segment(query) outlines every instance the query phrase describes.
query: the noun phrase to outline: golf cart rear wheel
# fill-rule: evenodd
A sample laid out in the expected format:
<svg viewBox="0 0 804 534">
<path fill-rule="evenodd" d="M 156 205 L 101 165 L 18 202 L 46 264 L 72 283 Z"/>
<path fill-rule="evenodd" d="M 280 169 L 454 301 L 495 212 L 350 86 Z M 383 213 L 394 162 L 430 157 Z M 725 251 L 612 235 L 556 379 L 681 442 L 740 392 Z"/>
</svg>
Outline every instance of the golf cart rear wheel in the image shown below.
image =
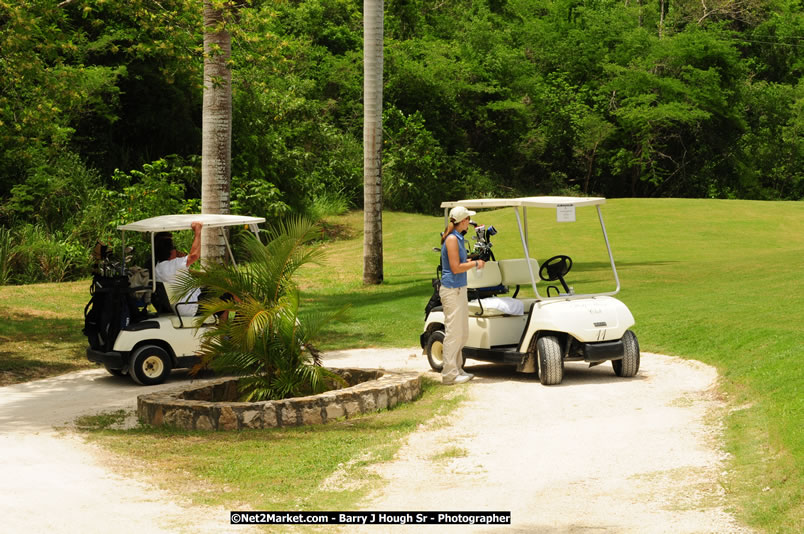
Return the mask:
<svg viewBox="0 0 804 534">
<path fill-rule="evenodd" d="M 624 355 L 622 359 L 618 360 L 612 360 L 612 364 L 615 374 L 620 377 L 632 377 L 636 375 L 639 369 L 640 363 L 640 351 L 638 341 L 636 335 L 628 329 L 622 339 L 624 346 Z"/>
<path fill-rule="evenodd" d="M 445 336 L 445 332 L 441 330 L 434 330 L 429 336 L 425 348 L 429 364 L 434 371 L 442 372 L 444 363 L 443 358 L 443 344 Z M 465 364 L 465 359 L 462 354 L 459 355 L 457 365 L 462 370 Z"/>
<path fill-rule="evenodd" d="M 561 346 L 558 340 L 555 336 L 545 336 L 538 339 L 536 346 L 537 350 L 540 382 L 544 385 L 553 385 L 560 384 L 563 379 L 563 362 Z"/>
<path fill-rule="evenodd" d="M 139 384 L 144 385 L 153 385 L 162 383 L 170 373 L 172 367 L 170 358 L 166 351 L 160 347 L 153 345 L 146 345 L 139 348 L 132 354 L 129 373 L 133 380 Z"/>
</svg>

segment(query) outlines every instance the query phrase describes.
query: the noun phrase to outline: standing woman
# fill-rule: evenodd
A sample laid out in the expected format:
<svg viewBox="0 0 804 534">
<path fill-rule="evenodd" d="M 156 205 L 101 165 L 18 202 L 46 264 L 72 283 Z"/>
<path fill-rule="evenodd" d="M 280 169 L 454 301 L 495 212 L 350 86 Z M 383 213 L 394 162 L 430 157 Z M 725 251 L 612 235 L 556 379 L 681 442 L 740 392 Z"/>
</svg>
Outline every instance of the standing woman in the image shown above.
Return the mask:
<svg viewBox="0 0 804 534">
<path fill-rule="evenodd" d="M 470 223 L 470 217 L 476 213 L 461 206 L 455 206 L 449 213 L 450 221 L 442 235 L 441 261 L 442 269 L 441 286 L 439 292 L 445 316 L 445 336 L 443 344 L 443 356 L 442 383 L 448 385 L 467 382 L 475 376 L 464 372 L 458 364 L 462 349 L 468 337 L 467 270 L 477 267 L 482 269 L 485 262 L 481 260 L 468 260 L 464 237 Z"/>
</svg>

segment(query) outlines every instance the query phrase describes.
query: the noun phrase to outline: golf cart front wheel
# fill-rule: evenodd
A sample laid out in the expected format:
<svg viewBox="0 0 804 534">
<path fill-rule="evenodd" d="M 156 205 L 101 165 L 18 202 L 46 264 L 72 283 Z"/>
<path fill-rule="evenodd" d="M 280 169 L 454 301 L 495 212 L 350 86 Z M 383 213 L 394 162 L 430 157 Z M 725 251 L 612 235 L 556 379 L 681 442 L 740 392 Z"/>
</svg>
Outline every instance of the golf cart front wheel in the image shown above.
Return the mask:
<svg viewBox="0 0 804 534">
<path fill-rule="evenodd" d="M 622 359 L 618 360 L 612 360 L 612 366 L 617 377 L 632 377 L 636 375 L 639 369 L 640 363 L 640 351 L 638 341 L 636 335 L 628 329 L 622 339 L 624 346 L 624 355 Z"/>
<path fill-rule="evenodd" d="M 139 384 L 144 385 L 153 385 L 162 383 L 170 373 L 172 367 L 170 358 L 166 351 L 160 347 L 153 345 L 146 345 L 139 348 L 132 354 L 129 372 L 132 379 Z"/>
<path fill-rule="evenodd" d="M 563 362 L 561 345 L 557 337 L 553 336 L 545 336 L 538 339 L 536 346 L 537 352 L 540 382 L 544 385 L 553 385 L 560 384 L 563 379 Z"/>
</svg>

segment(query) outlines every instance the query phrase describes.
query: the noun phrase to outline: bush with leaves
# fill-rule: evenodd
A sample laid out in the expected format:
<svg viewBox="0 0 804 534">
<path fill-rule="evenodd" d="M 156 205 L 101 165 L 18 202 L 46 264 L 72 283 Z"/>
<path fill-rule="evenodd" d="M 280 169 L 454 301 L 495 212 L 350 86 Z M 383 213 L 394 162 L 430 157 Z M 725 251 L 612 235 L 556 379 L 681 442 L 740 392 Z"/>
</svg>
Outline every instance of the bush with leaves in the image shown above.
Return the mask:
<svg viewBox="0 0 804 534">
<path fill-rule="evenodd" d="M 315 223 L 303 218 L 294 218 L 267 231 L 270 240 L 265 244 L 252 234 L 245 234 L 241 244 L 249 261 L 240 266 L 212 264 L 202 270 L 184 272 L 177 278 L 178 291 L 185 295 L 197 288 L 205 288 L 205 296 L 201 299 L 199 323 L 220 312 L 229 312 L 228 320 L 221 320 L 205 334 L 201 349 L 202 365 L 221 373 L 241 376 L 239 384 L 242 399 L 246 401 L 277 399 L 320 393 L 343 383 L 337 375 L 321 366 L 320 354 L 314 344 L 325 323 L 342 317 L 346 307 L 331 313 L 300 310 L 300 291 L 293 278 L 296 271 L 304 264 L 320 262 L 324 249 L 309 243 L 316 234 Z M 232 295 L 232 299 L 221 298 L 226 294 Z"/>
<path fill-rule="evenodd" d="M 91 246 L 97 239 L 117 249 L 120 244 L 120 233 L 116 230 L 118 226 L 154 216 L 178 213 L 200 213 L 200 165 L 198 157 L 185 159 L 173 154 L 144 165 L 141 170 L 134 169 L 127 173 L 117 170 L 112 177 L 114 184 L 113 189 L 98 189 L 94 194 L 82 218 L 85 223 L 94 223 L 94 237 L 87 243 Z M 146 251 L 150 251 L 150 244 L 146 242 L 143 235 L 135 232 L 126 235 L 126 244 L 135 246 L 134 263 L 149 264 L 150 260 Z M 189 249 L 190 242 L 187 236 L 180 235 L 177 244 L 180 249 Z M 89 233 L 84 225 L 80 233 L 85 236 Z"/>
<path fill-rule="evenodd" d="M 0 251 L 1 260 L 5 265 L 0 267 L 6 282 L 26 283 L 49 282 L 60 282 L 74 275 L 87 273 L 89 266 L 88 251 L 81 245 L 62 232 L 49 232 L 44 226 L 27 224 L 18 227 L 13 233 L 0 237 L 0 246 L 5 252 Z"/>
<path fill-rule="evenodd" d="M 446 199 L 464 198 L 468 196 L 493 196 L 497 190 L 481 169 L 471 164 L 471 152 L 448 156 L 426 124 L 423 116 L 419 111 L 409 115 L 392 106 L 383 113 L 383 199 L 385 208 L 401 211 L 425 213 L 438 213 L 440 203 Z"/>
<path fill-rule="evenodd" d="M 11 280 L 12 270 L 12 264 L 14 257 L 13 244 L 11 230 L 4 227 L 0 227 L 0 286 L 5 285 Z"/>
<path fill-rule="evenodd" d="M 251 179 L 247 171 L 242 174 L 233 176 L 231 186 L 231 213 L 246 214 L 254 216 L 262 216 L 268 218 L 275 218 L 287 215 L 291 212 L 291 208 L 282 200 L 282 194 L 274 184 L 264 179 Z"/>
<path fill-rule="evenodd" d="M 100 178 L 97 172 L 88 168 L 78 155 L 68 151 L 61 152 L 50 156 L 44 151 L 39 151 L 34 156 L 24 181 L 12 186 L 7 200 L 0 205 L 0 218 L 21 223 L 30 223 L 42 225 L 49 229 L 61 229 L 70 225 L 88 203 L 93 193 L 100 185 Z"/>
</svg>

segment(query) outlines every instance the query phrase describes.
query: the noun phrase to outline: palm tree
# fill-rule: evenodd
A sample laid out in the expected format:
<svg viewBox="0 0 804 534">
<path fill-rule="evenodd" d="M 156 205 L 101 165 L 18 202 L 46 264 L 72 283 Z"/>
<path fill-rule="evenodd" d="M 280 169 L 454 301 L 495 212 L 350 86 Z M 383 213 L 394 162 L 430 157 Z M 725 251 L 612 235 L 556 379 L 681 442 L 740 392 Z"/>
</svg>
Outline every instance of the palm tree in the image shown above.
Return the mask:
<svg viewBox="0 0 804 534">
<path fill-rule="evenodd" d="M 224 9 L 232 7 L 213 0 L 203 0 L 204 26 L 204 72 L 202 126 L 202 213 L 229 214 L 231 166 L 232 95 L 231 83 L 232 77 L 229 63 L 231 55 L 231 36 L 226 26 L 227 21 Z M 226 251 L 221 228 L 204 229 L 202 241 L 202 254 L 205 264 L 223 261 Z"/>
<path fill-rule="evenodd" d="M 229 265 L 210 264 L 204 270 L 185 273 L 178 282 L 182 293 L 203 286 L 206 295 L 200 302 L 199 324 L 213 315 L 228 311 L 230 319 L 219 322 L 206 333 L 201 349 L 202 365 L 221 373 L 243 376 L 239 383 L 243 400 L 253 401 L 301 396 L 321 392 L 344 382 L 337 375 L 321 366 L 320 354 L 314 344 L 326 323 L 342 316 L 347 307 L 332 312 L 300 311 L 300 291 L 293 277 L 298 268 L 307 263 L 317 263 L 322 259 L 323 248 L 308 244 L 315 233 L 315 226 L 310 220 L 297 218 L 268 231 L 270 241 L 264 245 L 252 234 L 246 234 L 241 241 L 249 261 L 240 268 Z M 221 298 L 227 293 L 235 298 L 227 300 Z"/>
<path fill-rule="evenodd" d="M 363 278 L 364 284 L 380 284 L 383 280 L 382 207 L 382 181 L 381 177 L 382 161 L 382 119 L 383 77 L 383 0 L 364 0 L 364 263 Z"/>
</svg>

